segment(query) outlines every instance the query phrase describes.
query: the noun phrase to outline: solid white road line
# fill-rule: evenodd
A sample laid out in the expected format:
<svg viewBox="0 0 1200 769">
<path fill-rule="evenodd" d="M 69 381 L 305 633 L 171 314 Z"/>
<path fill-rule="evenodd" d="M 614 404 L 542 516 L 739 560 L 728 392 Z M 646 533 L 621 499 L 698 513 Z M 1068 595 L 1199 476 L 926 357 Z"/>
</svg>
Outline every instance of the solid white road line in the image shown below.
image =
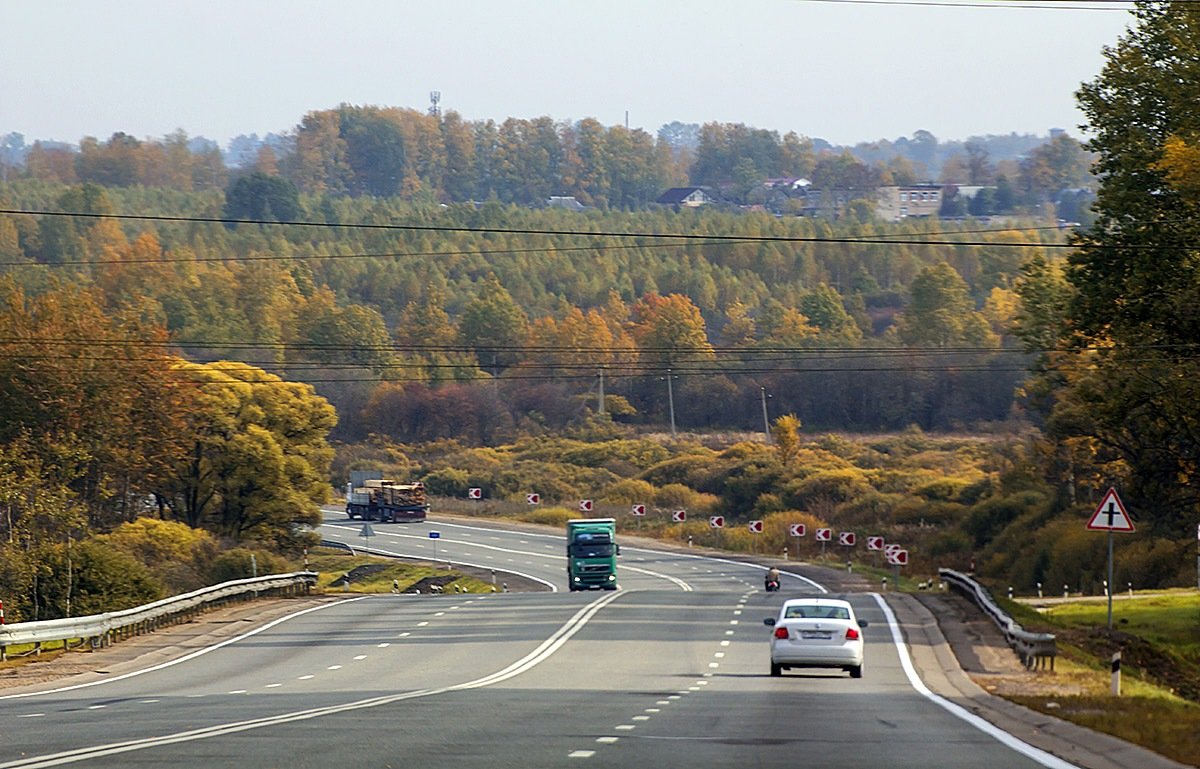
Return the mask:
<svg viewBox="0 0 1200 769">
<path fill-rule="evenodd" d="M 534 667 L 547 659 L 583 628 L 600 610 L 626 593 L 614 592 L 596 600 L 580 609 L 548 638 L 530 653 L 500 671 L 462 684 L 377 697 L 333 706 L 315 708 L 245 721 L 224 724 L 155 737 L 74 749 L 53 754 L 0 763 L 0 769 L 40 769 L 161 746 L 182 743 L 341 713 L 371 708 L 451 692 L 483 688 L 512 678 Z"/>
<path fill-rule="evenodd" d="M 878 593 L 870 594 L 885 615 L 901 665 L 912 687 L 922 696 L 941 707 L 949 713 L 988 735 L 1015 751 L 1049 769 L 1079 769 L 1079 767 L 1031 745 L 1006 732 L 980 717 L 951 702 L 929 690 L 917 674 L 910 657 L 897 620 L 890 607 Z"/>
</svg>

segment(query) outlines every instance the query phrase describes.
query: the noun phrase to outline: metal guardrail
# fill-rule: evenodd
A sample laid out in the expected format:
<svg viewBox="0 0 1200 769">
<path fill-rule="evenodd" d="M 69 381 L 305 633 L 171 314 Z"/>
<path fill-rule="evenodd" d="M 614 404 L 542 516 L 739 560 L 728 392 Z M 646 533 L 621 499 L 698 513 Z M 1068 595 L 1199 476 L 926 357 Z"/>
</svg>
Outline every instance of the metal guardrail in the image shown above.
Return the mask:
<svg viewBox="0 0 1200 769">
<path fill-rule="evenodd" d="M 1047 668 L 1054 670 L 1054 661 L 1057 653 L 1056 635 L 1047 633 L 1033 633 L 1026 631 L 997 605 L 989 592 L 984 587 L 968 576 L 950 569 L 939 568 L 939 577 L 957 591 L 975 602 L 993 620 L 1004 635 L 1007 641 L 1027 668 Z"/>
<path fill-rule="evenodd" d="M 121 639 L 143 634 L 164 626 L 187 620 L 211 606 L 262 595 L 289 595 L 306 594 L 316 582 L 318 573 L 305 571 L 226 582 L 130 609 L 80 617 L 18 623 L 0 626 L 0 661 L 7 659 L 9 646 L 34 644 L 33 653 L 40 653 L 42 644 L 58 641 L 68 644 L 73 640 L 89 643 L 93 649 L 103 647 Z"/>
</svg>

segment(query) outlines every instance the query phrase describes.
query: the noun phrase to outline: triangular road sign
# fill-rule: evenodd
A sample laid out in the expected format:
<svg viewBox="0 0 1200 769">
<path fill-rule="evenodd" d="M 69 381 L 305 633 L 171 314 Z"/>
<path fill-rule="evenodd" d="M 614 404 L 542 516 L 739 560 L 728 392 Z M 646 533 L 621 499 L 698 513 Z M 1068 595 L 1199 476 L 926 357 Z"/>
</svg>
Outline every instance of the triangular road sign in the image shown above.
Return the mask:
<svg viewBox="0 0 1200 769">
<path fill-rule="evenodd" d="M 1104 497 L 1087 525 L 1086 529 L 1120 532 L 1133 532 L 1135 528 L 1114 487 L 1110 488 Z"/>
</svg>

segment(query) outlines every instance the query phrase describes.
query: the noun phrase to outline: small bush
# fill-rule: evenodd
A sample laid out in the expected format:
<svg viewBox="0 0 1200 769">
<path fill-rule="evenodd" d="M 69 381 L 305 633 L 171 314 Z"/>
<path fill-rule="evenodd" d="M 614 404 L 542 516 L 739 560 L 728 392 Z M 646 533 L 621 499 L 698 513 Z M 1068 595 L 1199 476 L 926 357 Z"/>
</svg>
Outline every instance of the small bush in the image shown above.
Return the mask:
<svg viewBox="0 0 1200 769">
<path fill-rule="evenodd" d="M 470 485 L 470 473 L 466 470 L 459 469 L 454 467 L 445 467 L 430 472 L 423 476 L 422 480 L 429 494 L 435 496 L 453 497 L 460 498 L 465 496 Z"/>
</svg>

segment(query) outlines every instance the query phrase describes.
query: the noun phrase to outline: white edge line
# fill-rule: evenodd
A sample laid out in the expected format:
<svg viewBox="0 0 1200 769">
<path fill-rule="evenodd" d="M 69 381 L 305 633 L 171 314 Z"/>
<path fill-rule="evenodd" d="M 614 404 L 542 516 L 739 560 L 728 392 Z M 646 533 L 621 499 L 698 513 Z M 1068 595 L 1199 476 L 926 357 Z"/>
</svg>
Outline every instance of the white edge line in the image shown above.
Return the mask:
<svg viewBox="0 0 1200 769">
<path fill-rule="evenodd" d="M 997 740 L 1002 744 L 1049 769 L 1079 769 L 1078 766 L 1031 745 L 930 690 L 919 677 L 913 665 L 896 618 L 890 607 L 878 593 L 871 593 L 888 622 L 894 644 L 902 667 L 912 687 L 920 694 L 956 717 Z"/>
<path fill-rule="evenodd" d="M 286 615 L 240 635 L 210 646 L 205 647 L 185 655 L 156 665 L 100 680 L 39 691 L 0 695 L 0 700 L 15 699 L 58 693 L 91 687 L 123 680 L 176 665 L 190 660 L 253 636 L 284 622 L 309 613 L 372 597 L 365 595 L 362 596 L 314 606 Z"/>
<path fill-rule="evenodd" d="M 250 720 L 206 727 L 184 732 L 111 744 L 74 749 L 55 754 L 21 759 L 0 764 L 0 769 L 42 769 L 112 755 L 247 731 L 260 728 L 385 705 L 401 701 L 451 692 L 485 687 L 511 678 L 541 663 L 583 628 L 586 623 L 605 606 L 626 593 L 615 592 L 596 600 L 582 608 L 533 651 L 502 670 L 472 681 L 434 689 L 427 689 L 367 699 L 340 705 L 311 709 Z"/>
</svg>

